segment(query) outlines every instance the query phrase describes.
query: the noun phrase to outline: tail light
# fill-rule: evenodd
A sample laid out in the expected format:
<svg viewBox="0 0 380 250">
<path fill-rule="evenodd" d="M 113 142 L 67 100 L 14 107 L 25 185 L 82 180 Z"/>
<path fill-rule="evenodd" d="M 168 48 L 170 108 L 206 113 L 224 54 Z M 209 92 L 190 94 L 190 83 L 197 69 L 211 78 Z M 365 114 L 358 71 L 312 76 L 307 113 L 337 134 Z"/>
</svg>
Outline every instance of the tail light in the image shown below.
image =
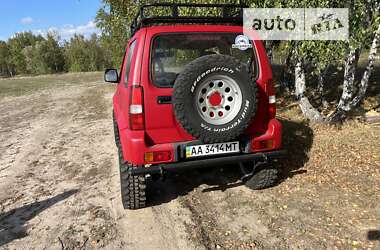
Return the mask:
<svg viewBox="0 0 380 250">
<path fill-rule="evenodd" d="M 252 150 L 263 150 L 272 149 L 274 144 L 273 139 L 270 139 L 268 140 L 254 141 L 252 145 Z"/>
<path fill-rule="evenodd" d="M 275 89 L 274 84 L 272 79 L 270 79 L 267 81 L 266 88 L 266 92 L 268 96 L 268 113 L 269 119 L 271 119 L 275 118 L 276 114 L 276 104 Z"/>
<path fill-rule="evenodd" d="M 269 96 L 268 113 L 269 118 L 272 119 L 276 117 L 276 103 L 275 96 L 273 95 L 271 96 Z"/>
<path fill-rule="evenodd" d="M 130 117 L 130 128 L 133 130 L 143 130 L 145 126 L 144 122 L 143 97 L 143 92 L 142 87 L 138 86 L 132 86 L 131 88 L 130 101 L 129 111 Z"/>
<path fill-rule="evenodd" d="M 146 152 L 144 157 L 146 162 L 162 162 L 171 160 L 171 152 L 169 151 L 157 151 L 153 152 Z"/>
</svg>

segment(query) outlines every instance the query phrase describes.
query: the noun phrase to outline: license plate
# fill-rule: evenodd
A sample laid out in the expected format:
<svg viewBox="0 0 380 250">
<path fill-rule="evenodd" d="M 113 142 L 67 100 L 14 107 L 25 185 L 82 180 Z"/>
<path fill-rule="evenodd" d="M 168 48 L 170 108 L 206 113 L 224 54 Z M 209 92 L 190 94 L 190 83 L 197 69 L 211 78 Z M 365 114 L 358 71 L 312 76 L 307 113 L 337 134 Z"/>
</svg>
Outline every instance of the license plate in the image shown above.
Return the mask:
<svg viewBox="0 0 380 250">
<path fill-rule="evenodd" d="M 186 158 L 189 158 L 203 156 L 214 155 L 232 153 L 240 152 L 239 146 L 239 142 L 228 142 L 226 143 L 206 144 L 202 145 L 188 146 L 186 148 Z"/>
</svg>

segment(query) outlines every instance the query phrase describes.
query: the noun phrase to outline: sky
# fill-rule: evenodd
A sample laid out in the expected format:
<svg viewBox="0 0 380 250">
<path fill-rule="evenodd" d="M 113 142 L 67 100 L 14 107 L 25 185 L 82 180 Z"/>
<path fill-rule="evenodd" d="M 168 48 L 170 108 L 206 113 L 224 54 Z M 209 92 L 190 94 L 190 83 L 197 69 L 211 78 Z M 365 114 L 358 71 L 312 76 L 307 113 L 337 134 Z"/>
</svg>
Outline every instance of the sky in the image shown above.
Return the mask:
<svg viewBox="0 0 380 250">
<path fill-rule="evenodd" d="M 88 37 L 92 33 L 99 33 L 99 30 L 95 26 L 94 20 L 97 12 L 101 5 L 101 0 L 6 0 L 8 1 L 2 0 L 0 8 L 0 40 L 5 40 L 9 38 L 17 32 L 27 31 L 31 31 L 37 34 L 45 35 L 50 30 L 54 30 L 58 32 L 62 39 L 68 39 L 75 33 L 84 35 Z"/>
</svg>

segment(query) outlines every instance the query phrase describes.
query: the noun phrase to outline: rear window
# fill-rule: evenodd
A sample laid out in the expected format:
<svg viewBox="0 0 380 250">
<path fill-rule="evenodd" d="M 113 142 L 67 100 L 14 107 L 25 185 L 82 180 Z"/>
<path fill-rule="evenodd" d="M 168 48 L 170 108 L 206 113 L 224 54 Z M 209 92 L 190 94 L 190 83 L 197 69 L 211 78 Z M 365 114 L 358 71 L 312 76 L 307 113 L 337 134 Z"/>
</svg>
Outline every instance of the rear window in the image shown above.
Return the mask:
<svg viewBox="0 0 380 250">
<path fill-rule="evenodd" d="M 251 59 L 255 64 L 253 49 L 250 48 L 243 50 L 232 46 L 235 42 L 235 38 L 242 34 L 236 33 L 193 33 L 177 34 L 164 34 L 156 36 L 153 42 L 151 57 L 151 77 L 153 84 L 159 87 L 172 87 L 176 78 L 186 65 L 197 58 L 202 56 L 216 54 L 221 54 L 233 56 L 245 63 L 249 63 Z"/>
</svg>

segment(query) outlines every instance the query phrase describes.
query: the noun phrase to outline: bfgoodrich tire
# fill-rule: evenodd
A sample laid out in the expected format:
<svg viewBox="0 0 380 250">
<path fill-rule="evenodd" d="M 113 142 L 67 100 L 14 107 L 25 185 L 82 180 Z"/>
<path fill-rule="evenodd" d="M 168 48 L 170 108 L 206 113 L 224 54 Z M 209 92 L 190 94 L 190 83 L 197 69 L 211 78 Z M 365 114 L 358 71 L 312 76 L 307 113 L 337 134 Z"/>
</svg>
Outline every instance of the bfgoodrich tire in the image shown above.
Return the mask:
<svg viewBox="0 0 380 250">
<path fill-rule="evenodd" d="M 230 56 L 222 55 L 207 55 L 199 58 L 188 64 L 176 79 L 174 86 L 173 101 L 175 116 L 184 129 L 190 134 L 206 143 L 215 143 L 233 140 L 243 133 L 250 123 L 255 113 L 257 105 L 257 86 L 251 75 L 247 66 L 235 58 Z"/>
<path fill-rule="evenodd" d="M 119 133 L 117 124 L 113 115 L 114 128 L 115 140 L 118 151 L 119 165 L 120 178 L 121 196 L 122 204 L 125 209 L 137 209 L 142 208 L 146 206 L 146 180 L 145 176 L 131 176 L 131 170 L 138 166 L 136 166 L 124 161 L 121 148 Z"/>
<path fill-rule="evenodd" d="M 132 176 L 131 173 L 132 168 L 138 167 L 127 162 L 123 162 L 120 159 L 120 166 L 119 164 L 120 172 L 120 178 L 121 196 L 122 202 L 124 209 L 135 209 L 144 208 L 146 205 L 146 183 L 145 176 Z M 121 153 L 119 149 L 119 157 L 122 157 Z"/>
</svg>

